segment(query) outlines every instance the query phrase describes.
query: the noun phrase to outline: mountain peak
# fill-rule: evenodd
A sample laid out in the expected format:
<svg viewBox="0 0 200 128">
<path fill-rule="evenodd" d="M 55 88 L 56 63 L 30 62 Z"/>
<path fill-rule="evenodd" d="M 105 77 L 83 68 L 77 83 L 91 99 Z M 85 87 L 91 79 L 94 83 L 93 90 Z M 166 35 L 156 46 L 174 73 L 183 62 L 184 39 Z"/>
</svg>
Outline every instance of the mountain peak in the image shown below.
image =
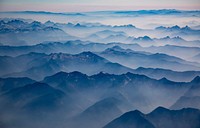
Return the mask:
<svg viewBox="0 0 200 128">
<path fill-rule="evenodd" d="M 158 107 L 151 112 L 152 113 L 160 113 L 165 111 L 169 111 L 169 110 L 161 106 Z"/>
<path fill-rule="evenodd" d="M 124 114 L 118 118 L 117 118 L 108 124 L 104 127 L 102 128 L 126 128 L 124 127 L 129 128 L 155 128 L 146 118 L 145 120 L 144 114 L 137 110 L 133 111 L 131 111 Z"/>
<path fill-rule="evenodd" d="M 170 36 L 165 36 L 167 37 L 160 38 L 166 40 L 171 39 Z"/>
<path fill-rule="evenodd" d="M 181 28 L 177 25 L 173 26 L 170 28 L 174 30 L 179 30 Z"/>
<path fill-rule="evenodd" d="M 185 30 L 191 30 L 191 28 L 190 27 L 186 25 L 186 26 L 181 29 Z"/>
<path fill-rule="evenodd" d="M 174 82 L 169 80 L 165 77 L 162 78 L 158 81 L 160 81 L 164 83 L 169 83 Z"/>
<path fill-rule="evenodd" d="M 144 114 L 138 110 L 134 110 L 134 111 L 127 112 L 120 117 L 118 118 L 123 118 L 123 120 L 132 119 L 133 119 L 144 116 Z"/>
<path fill-rule="evenodd" d="M 180 41 L 178 40 L 183 41 L 183 38 L 179 37 L 181 36 L 178 36 L 171 38 L 177 41 L 177 40 Z"/>
<path fill-rule="evenodd" d="M 79 23 L 78 23 L 73 27 L 87 27 L 83 25 L 82 25 Z"/>
<path fill-rule="evenodd" d="M 113 46 L 112 49 L 118 50 L 122 50 L 124 49 L 117 45 L 115 46 Z"/>
<path fill-rule="evenodd" d="M 148 36 L 142 36 L 144 37 L 140 37 L 136 38 L 136 40 L 143 41 L 152 41 L 152 39 Z"/>
<path fill-rule="evenodd" d="M 38 25 L 38 26 L 42 25 L 42 23 L 38 21 L 34 21 L 30 24 L 33 25 Z"/>
<path fill-rule="evenodd" d="M 159 80 L 161 81 L 167 81 L 169 80 L 165 77 L 164 77 Z"/>
<path fill-rule="evenodd" d="M 43 24 L 45 24 L 45 25 L 49 26 L 53 26 L 54 24 L 55 23 L 49 20 Z"/>
<path fill-rule="evenodd" d="M 166 27 L 162 26 L 154 28 L 157 30 L 164 30 L 168 29 L 177 30 L 182 29 L 177 25 L 170 27 Z"/>
<path fill-rule="evenodd" d="M 167 28 L 163 26 L 160 26 L 155 28 L 157 30 L 162 30 Z"/>
<path fill-rule="evenodd" d="M 77 55 L 79 55 L 89 57 L 97 57 L 97 55 L 89 51 L 84 51 L 86 52 L 83 52 Z"/>
<path fill-rule="evenodd" d="M 104 51 L 102 52 L 105 53 L 110 53 L 111 51 L 111 53 L 115 52 L 117 52 L 115 53 L 120 52 L 125 50 L 119 46 L 113 46 L 112 48 L 108 48 Z"/>
<path fill-rule="evenodd" d="M 195 83 L 199 83 L 200 85 L 200 76 L 197 76 L 190 82 Z"/>
<path fill-rule="evenodd" d="M 112 75 L 102 71 L 97 74 L 92 76 L 101 76 Z"/>
<path fill-rule="evenodd" d="M 148 114 L 150 116 L 155 116 L 165 113 L 167 115 L 166 113 L 169 113 L 170 111 L 170 110 L 160 106 L 158 107 Z"/>
<path fill-rule="evenodd" d="M 53 75 L 52 77 L 56 77 L 55 76 L 59 77 L 66 76 L 73 76 L 71 75 L 75 76 L 82 75 L 87 75 L 85 74 L 84 74 L 78 71 L 75 71 L 68 73 L 62 71 L 60 72 L 59 72 Z"/>
</svg>

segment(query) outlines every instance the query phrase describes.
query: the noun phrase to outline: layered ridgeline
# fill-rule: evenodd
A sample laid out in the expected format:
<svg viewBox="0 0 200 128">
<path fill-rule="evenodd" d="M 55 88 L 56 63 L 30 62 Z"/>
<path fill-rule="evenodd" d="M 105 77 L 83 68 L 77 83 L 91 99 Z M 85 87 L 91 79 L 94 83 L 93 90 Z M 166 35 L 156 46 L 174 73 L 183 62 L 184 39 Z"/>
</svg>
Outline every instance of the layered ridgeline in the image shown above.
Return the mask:
<svg viewBox="0 0 200 128">
<path fill-rule="evenodd" d="M 179 127 L 191 128 L 199 126 L 199 110 L 193 109 L 186 109 L 175 111 L 168 110 L 163 108 L 159 108 L 147 115 L 145 115 L 137 111 L 131 112 L 130 117 L 123 116 L 111 122 L 114 119 L 126 112 L 137 109 L 146 113 L 153 110 L 159 106 L 163 106 L 169 108 L 178 102 L 180 98 L 184 97 L 189 92 L 199 92 L 200 80 L 198 76 L 190 82 L 176 82 L 170 81 L 165 78 L 158 80 L 150 78 L 146 76 L 129 73 L 118 75 L 104 73 L 102 72 L 98 74 L 89 76 L 78 72 L 65 73 L 64 71 L 51 76 L 45 77 L 45 79 L 39 82 L 34 82 L 33 80 L 26 78 L 6 78 L 0 79 L 1 89 L 0 102 L 1 106 L 0 110 L 1 114 L 1 127 L 19 127 L 23 128 L 28 127 L 73 127 L 73 128 L 86 127 L 100 128 L 104 126 L 106 127 L 116 127 L 117 124 L 120 128 L 125 126 L 130 128 L 141 127 L 154 127 L 162 128 L 174 126 Z M 187 106 L 192 107 L 199 109 L 198 102 L 191 99 L 190 103 L 194 106 Z M 177 106 L 176 109 L 181 109 L 183 106 Z M 4 87 L 10 87 L 6 89 L 6 91 Z M 191 120 L 187 120 L 189 116 Z M 123 121 L 125 117 L 126 121 Z M 179 123 L 183 121 L 184 123 Z"/>
<path fill-rule="evenodd" d="M 138 28 L 130 24 L 126 25 L 109 25 L 90 23 L 75 23 L 77 24 L 69 23 L 56 23 L 49 21 L 43 23 L 36 21 L 21 19 L 2 19 L 0 22 L 0 40 L 2 44 L 7 45 L 13 45 L 17 46 L 22 45 L 31 45 L 48 41 L 64 41 L 73 39 L 87 41 L 105 43 L 116 42 L 120 42 L 124 43 L 129 44 L 137 43 L 143 46 L 150 46 L 152 45 L 157 46 L 161 46 L 169 44 L 173 45 L 195 47 L 199 47 L 200 40 L 199 35 L 200 30 L 196 29 L 193 29 L 188 26 L 181 27 L 176 25 L 170 27 L 160 26 L 153 29 L 146 29 Z"/>
<path fill-rule="evenodd" d="M 191 59 L 185 60 L 175 56 L 181 56 L 185 55 L 185 51 L 190 52 L 186 55 L 192 56 L 200 52 L 200 48 L 186 47 L 173 46 L 151 47 L 145 48 L 135 44 L 130 44 L 114 43 L 104 44 L 80 41 L 76 41 L 69 41 L 65 43 L 61 43 L 57 42 L 27 46 L 0 46 L 0 57 L 1 71 L 0 75 L 6 77 L 12 76 L 29 77 L 38 80 L 38 79 L 42 80 L 45 76 L 54 74 L 60 71 L 64 71 L 68 72 L 75 71 L 79 71 L 91 75 L 103 71 L 109 73 L 119 74 L 122 73 L 130 72 L 138 74 L 143 74 L 156 79 L 160 79 L 164 77 L 171 80 L 176 81 L 191 81 L 195 77 L 199 75 L 199 69 L 200 69 L 198 61 L 194 62 L 188 61 Z M 158 49 L 155 51 L 150 51 L 147 49 Z M 93 51 L 91 52 L 83 52 L 85 51 Z M 174 51 L 170 50 L 174 48 Z M 175 54 L 170 52 L 176 52 Z M 167 54 L 173 54 L 173 56 Z M 86 68 L 90 66 L 90 69 Z M 163 51 L 160 53 L 158 52 Z"/>
<path fill-rule="evenodd" d="M 7 22 L 3 21 L 0 21 L 0 40 L 3 44 L 19 46 L 20 45 L 24 45 L 37 44 L 38 42 L 51 41 L 60 41 L 69 39 L 73 39 L 74 37 L 71 36 L 66 33 L 61 29 L 51 26 L 46 26 L 46 25 L 36 21 L 34 21 L 30 23 L 19 20 L 12 20 Z"/>
<path fill-rule="evenodd" d="M 200 61 L 199 57 L 200 53 L 200 30 L 198 25 L 199 11 L 156 10 L 142 10 L 140 11 L 121 11 L 74 13 L 63 13 L 41 12 L 28 11 L 22 12 L 2 12 L 1 14 L 6 16 L 16 14 L 26 16 L 32 16 L 38 19 L 46 17 L 58 17 L 57 21 L 63 17 L 67 18 L 66 23 L 57 23 L 50 21 L 38 21 L 23 19 L 2 18 L 0 21 L 0 127 L 7 128 L 101 128 L 200 128 Z M 131 24 L 123 25 L 106 25 L 102 23 L 113 21 L 113 17 L 118 18 L 126 18 L 130 21 L 136 21 L 128 18 L 150 18 L 158 16 L 164 18 L 161 23 L 154 18 L 154 25 L 149 22 L 143 26 L 154 26 L 149 29 L 143 28 L 139 28 Z M 179 26 L 174 21 L 163 20 L 167 19 L 178 16 Z M 88 24 L 88 18 L 92 23 Z M 76 19 L 71 23 L 68 21 Z M 97 20 L 100 23 L 93 23 Z M 105 17 L 109 19 L 101 18 Z"/>
<path fill-rule="evenodd" d="M 138 44 L 134 44 L 114 43 L 110 43 L 106 44 L 93 42 L 87 41 L 75 40 L 71 40 L 73 41 L 53 42 L 49 42 L 41 43 L 34 45 L 12 46 L 4 45 L 0 45 L 0 55 L 2 56 L 6 55 L 11 56 L 15 56 L 25 54 L 32 52 L 46 53 L 46 54 L 62 52 L 62 53 L 66 53 L 75 54 L 86 51 L 97 52 L 101 52 L 109 48 L 111 48 L 115 46 L 118 46 L 124 49 L 130 49 L 136 52 L 137 51 L 145 53 L 161 53 L 181 58 L 187 60 L 195 61 L 199 62 L 199 60 L 194 58 L 198 58 L 198 55 L 200 51 L 200 47 L 190 47 L 173 45 L 157 46 L 143 47 Z M 187 50 L 187 54 L 185 54 L 186 52 Z"/>
<path fill-rule="evenodd" d="M 160 79 L 164 77 L 171 80 L 176 81 L 190 81 L 200 74 L 199 69 L 200 69 L 199 64 L 195 62 L 186 61 L 182 59 L 164 54 L 158 54 L 160 53 L 153 54 L 145 52 L 135 51 L 128 49 L 123 49 L 117 46 L 107 49 L 104 51 L 95 53 L 89 52 L 83 52 L 79 54 L 55 53 L 48 54 L 42 53 L 37 53 L 31 52 L 33 53 L 23 54 L 15 57 L 7 56 L 0 56 L 0 67 L 1 71 L 0 75 L 4 77 L 29 77 L 36 80 L 42 80 L 45 76 L 52 75 L 60 71 L 70 72 L 75 71 L 79 71 L 91 75 L 96 74 L 102 71 L 107 73 L 118 74 L 130 72 L 137 74 L 142 74 L 156 79 Z M 179 71 L 172 71 L 177 70 Z M 196 70 L 198 71 L 191 71 Z M 184 71 L 181 70 L 184 69 Z"/>
</svg>

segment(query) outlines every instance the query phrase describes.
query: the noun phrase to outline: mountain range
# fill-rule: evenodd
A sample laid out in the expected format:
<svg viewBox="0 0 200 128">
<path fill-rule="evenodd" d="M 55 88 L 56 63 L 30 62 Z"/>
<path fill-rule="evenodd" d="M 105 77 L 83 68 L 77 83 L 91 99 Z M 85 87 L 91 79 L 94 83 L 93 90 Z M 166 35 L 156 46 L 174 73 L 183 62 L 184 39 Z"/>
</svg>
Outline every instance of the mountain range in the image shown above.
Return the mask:
<svg viewBox="0 0 200 128">
<path fill-rule="evenodd" d="M 36 21 L 31 22 L 26 20 L 20 19 L 12 19 L 8 20 L 3 18 L 1 21 L 0 32 L 1 42 L 5 45 L 12 45 L 16 46 L 23 45 L 31 45 L 48 41 L 60 41 L 79 40 L 97 42 L 105 43 L 116 42 L 128 43 L 129 44 L 136 43 L 146 47 L 147 46 L 156 45 L 154 46 L 167 45 L 188 46 L 199 47 L 200 41 L 199 34 L 198 34 L 200 30 L 193 29 L 188 26 L 182 27 L 176 25 L 171 27 L 167 27 L 161 26 L 151 30 L 147 29 L 141 29 L 134 26 L 130 24 L 128 25 L 123 25 L 115 26 L 99 24 L 79 23 L 74 24 L 70 23 L 65 24 L 63 23 L 55 23 L 51 21 L 47 21 L 43 23 Z M 32 38 L 36 36 L 38 38 Z"/>
<path fill-rule="evenodd" d="M 91 52 L 83 52 L 79 54 L 54 53 L 49 54 L 39 53 L 31 53 L 18 56 L 17 57 L 3 56 L 0 57 L 1 67 L 1 76 L 8 77 L 29 77 L 36 80 L 40 80 L 44 78 L 44 77 L 48 75 L 52 75 L 60 71 L 70 72 L 75 71 L 79 71 L 91 75 L 96 74 L 100 72 L 103 72 L 115 74 L 120 74 L 130 72 L 138 74 L 143 74 L 156 79 L 160 79 L 165 77 L 171 80 L 180 81 L 190 81 L 196 76 L 200 75 L 199 71 L 190 71 L 178 72 L 170 70 L 165 70 L 167 69 L 180 70 L 184 68 L 186 70 L 196 70 L 200 69 L 195 65 L 199 65 L 198 64 L 182 60 L 182 59 L 170 56 L 163 54 L 153 54 L 145 52 L 139 52 L 130 50 L 126 50 L 119 47 L 115 47 L 104 50 L 104 51 L 96 54 Z M 138 66 L 142 66 L 147 68 L 151 66 L 151 69 L 145 69 Z M 161 69 L 152 69 L 158 67 Z M 90 70 L 87 70 L 89 66 Z M 127 62 L 126 60 L 131 60 Z"/>
<path fill-rule="evenodd" d="M 199 10 L 193 11 L 169 9 L 163 9 L 159 10 L 115 11 L 79 12 L 70 13 L 66 12 L 25 11 L 11 12 L 0 12 L 0 124 L 0 128 L 107 128 L 200 128 L 200 47 Z"/>
<path fill-rule="evenodd" d="M 187 108 L 179 110 L 171 110 L 161 107 L 159 107 L 155 109 L 155 110 L 148 114 L 144 114 L 137 110 L 128 112 L 117 118 L 108 124 L 104 127 L 102 128 L 125 128 L 123 127 L 130 128 L 174 128 L 196 128 L 200 126 L 199 119 L 200 121 L 200 111 L 197 109 Z M 189 119 L 187 118 L 190 117 Z"/>
<path fill-rule="evenodd" d="M 37 44 L 38 42 L 53 41 L 60 41 L 69 39 L 73 39 L 74 37 L 66 33 L 61 29 L 55 27 L 47 26 L 39 22 L 35 21 L 34 21 L 31 23 L 26 22 L 19 20 L 12 20 L 7 22 L 1 21 L 0 32 L 0 42 L 4 43 L 2 44 L 12 45 L 16 46 L 23 45 Z"/>
<path fill-rule="evenodd" d="M 99 54 L 101 56 L 113 62 L 117 62 L 118 63 L 126 66 L 132 68 L 144 67 L 149 68 L 157 68 L 170 69 L 175 71 L 179 71 L 183 69 L 188 70 L 200 70 L 197 68 L 198 69 L 193 69 L 190 67 L 196 67 L 191 65 L 196 65 L 195 63 L 193 64 L 191 62 L 187 62 L 179 58 L 171 56 L 164 54 L 159 53 L 153 54 L 148 53 L 148 54 L 140 52 L 133 51 L 129 49 L 130 50 L 126 50 L 119 47 L 112 47 L 114 48 L 109 48 Z M 200 64 L 196 64 L 198 65 Z M 127 61 L 128 60 L 130 61 Z"/>
<path fill-rule="evenodd" d="M 41 79 L 48 75 L 52 75 L 60 71 L 72 72 L 73 71 L 79 71 L 88 74 L 95 74 L 101 71 L 103 71 L 109 73 L 119 74 L 124 73 L 125 73 L 132 70 L 117 63 L 113 63 L 91 52 L 81 52 L 83 53 L 73 55 L 69 54 L 57 53 L 53 53 L 48 55 L 44 54 L 33 53 L 12 58 L 6 57 L 2 57 L 2 64 L 1 69 L 2 67 L 2 73 L 3 73 L 7 76 L 27 76 L 34 79 Z M 19 66 L 9 65 L 15 63 L 13 62 L 18 62 Z M 20 64 L 23 62 L 25 64 Z M 90 68 L 90 70 L 87 69 Z M 30 59 L 25 59 L 28 58 Z"/>
<path fill-rule="evenodd" d="M 7 120 L 11 120 L 16 123 L 15 127 L 23 127 L 30 126 L 31 122 L 27 121 L 25 122 L 22 120 L 33 119 L 37 122 L 30 127 L 35 127 L 40 126 L 42 120 L 43 126 L 48 126 L 49 124 L 45 124 L 46 121 L 54 119 L 55 117 L 58 119 L 51 122 L 51 127 L 55 127 L 60 121 L 60 126 L 70 126 L 76 128 L 78 128 L 77 124 L 80 124 L 85 127 L 90 127 L 99 128 L 105 126 L 107 123 L 109 127 L 111 127 L 109 122 L 126 112 L 135 109 L 139 109 L 145 112 L 149 112 L 156 108 L 156 106 L 163 105 L 161 106 L 169 107 L 178 102 L 180 97 L 187 95 L 192 91 L 192 94 L 197 95 L 196 88 L 200 85 L 199 76 L 190 82 L 176 82 L 170 81 L 165 78 L 158 80 L 152 79 L 143 75 L 140 75 L 129 73 L 118 75 L 102 73 L 90 76 L 78 72 L 64 73 L 66 72 L 61 72 L 54 75 L 46 77 L 45 79 L 39 82 L 36 82 L 30 79 L 24 78 L 16 78 L 9 83 L 2 82 L 3 87 L 7 86 L 10 88 L 0 94 L 0 98 L 1 108 L 0 106 L 1 118 L 7 115 L 7 118 L 3 118 L 3 122 Z M 138 118 L 142 120 L 147 120 L 146 116 L 138 117 L 137 113 L 133 119 L 134 120 Z M 161 116 L 165 119 L 161 121 L 172 119 L 166 115 L 166 120 L 163 115 L 158 114 L 155 116 Z M 161 124 L 154 124 L 154 118 L 150 122 L 154 127 Z M 9 118 L 20 114 L 19 118 Z M 172 125 L 179 127 L 175 122 L 171 122 Z M 10 78 L 0 80 L 9 82 Z M 140 127 L 141 122 L 138 124 L 131 125 Z M 14 124 L 8 124 L 4 127 L 12 126 Z M 180 115 L 185 113 L 180 110 Z M 27 79 L 26 83 L 21 79 Z M 127 126 L 125 122 L 123 122 L 123 126 Z M 192 123 L 198 126 L 198 123 L 194 122 Z M 162 127 L 168 127 L 167 123 Z M 197 119 L 189 118 L 193 121 Z M 187 124 L 188 127 L 193 125 Z M 100 115 L 95 113 L 100 112 Z M 49 118 L 43 118 L 47 116 Z M 182 119 L 181 117 L 176 119 Z M 133 123 L 136 121 L 130 121 Z"/>
</svg>

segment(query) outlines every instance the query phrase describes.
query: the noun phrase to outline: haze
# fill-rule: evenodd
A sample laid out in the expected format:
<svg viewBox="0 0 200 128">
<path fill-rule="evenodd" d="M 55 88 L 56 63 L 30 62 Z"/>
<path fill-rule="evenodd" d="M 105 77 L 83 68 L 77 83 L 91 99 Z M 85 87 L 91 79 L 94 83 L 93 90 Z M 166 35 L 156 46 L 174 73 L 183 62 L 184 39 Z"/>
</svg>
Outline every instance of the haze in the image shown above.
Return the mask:
<svg viewBox="0 0 200 128">
<path fill-rule="evenodd" d="M 99 0 L 101 1 L 95 0 L 75 0 L 77 1 L 71 0 L 61 0 L 57 1 L 53 0 L 42 0 L 44 1 L 36 0 L 17 0 L 19 1 L 13 0 L 1 0 L 0 3 L 0 11 L 13 11 L 32 10 L 36 11 L 41 10 L 45 11 L 64 12 L 82 12 L 89 11 L 110 10 L 130 10 L 151 9 L 163 9 L 163 8 L 167 9 L 171 9 L 192 10 L 198 10 L 200 7 L 200 1 L 198 0 L 175 0 L 177 1 L 171 0 L 167 0 L 169 1 L 163 0 L 134 0 Z"/>
</svg>

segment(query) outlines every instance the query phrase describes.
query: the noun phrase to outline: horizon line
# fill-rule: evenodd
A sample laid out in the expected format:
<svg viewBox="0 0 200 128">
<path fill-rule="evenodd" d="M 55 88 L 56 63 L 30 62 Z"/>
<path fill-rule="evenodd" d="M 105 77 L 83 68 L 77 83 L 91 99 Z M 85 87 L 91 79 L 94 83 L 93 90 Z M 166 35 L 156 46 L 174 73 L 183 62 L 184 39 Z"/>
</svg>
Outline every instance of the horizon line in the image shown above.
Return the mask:
<svg viewBox="0 0 200 128">
<path fill-rule="evenodd" d="M 59 5 L 61 4 L 55 4 L 54 6 L 50 6 L 43 4 L 40 6 L 34 6 L 34 7 L 30 4 L 25 5 L 27 6 L 22 5 L 14 6 L 15 5 L 10 6 L 6 6 L 0 5 L 0 12 L 21 11 L 33 10 L 34 11 L 43 11 L 41 10 L 48 12 L 89 12 L 106 11 L 120 11 L 137 10 L 160 10 L 165 9 L 170 10 L 168 9 L 183 10 L 200 10 L 199 6 L 198 5 L 186 6 L 181 6 L 175 5 L 171 6 L 167 6 L 161 5 L 163 6 L 158 6 L 156 5 L 152 6 L 130 5 L 96 5 L 76 4 L 65 4 Z"/>
<path fill-rule="evenodd" d="M 15 13 L 19 12 L 17 13 L 24 12 L 38 12 L 38 13 L 40 12 L 49 13 L 47 12 L 52 13 L 83 13 L 98 12 L 105 12 L 120 11 L 125 11 L 123 12 L 130 11 L 156 11 L 169 10 L 184 11 L 200 11 L 200 9 L 174 9 L 168 8 L 165 8 L 161 9 L 131 9 L 133 10 L 129 9 L 125 10 L 125 9 L 123 10 L 119 9 L 118 11 L 117 9 L 115 10 L 116 9 L 111 10 L 107 9 L 109 10 L 98 10 L 94 11 L 96 10 L 92 11 L 67 11 L 63 12 L 59 11 L 55 11 L 41 10 L 15 10 L 1 11 L 0 9 L 0 13 Z"/>
</svg>

